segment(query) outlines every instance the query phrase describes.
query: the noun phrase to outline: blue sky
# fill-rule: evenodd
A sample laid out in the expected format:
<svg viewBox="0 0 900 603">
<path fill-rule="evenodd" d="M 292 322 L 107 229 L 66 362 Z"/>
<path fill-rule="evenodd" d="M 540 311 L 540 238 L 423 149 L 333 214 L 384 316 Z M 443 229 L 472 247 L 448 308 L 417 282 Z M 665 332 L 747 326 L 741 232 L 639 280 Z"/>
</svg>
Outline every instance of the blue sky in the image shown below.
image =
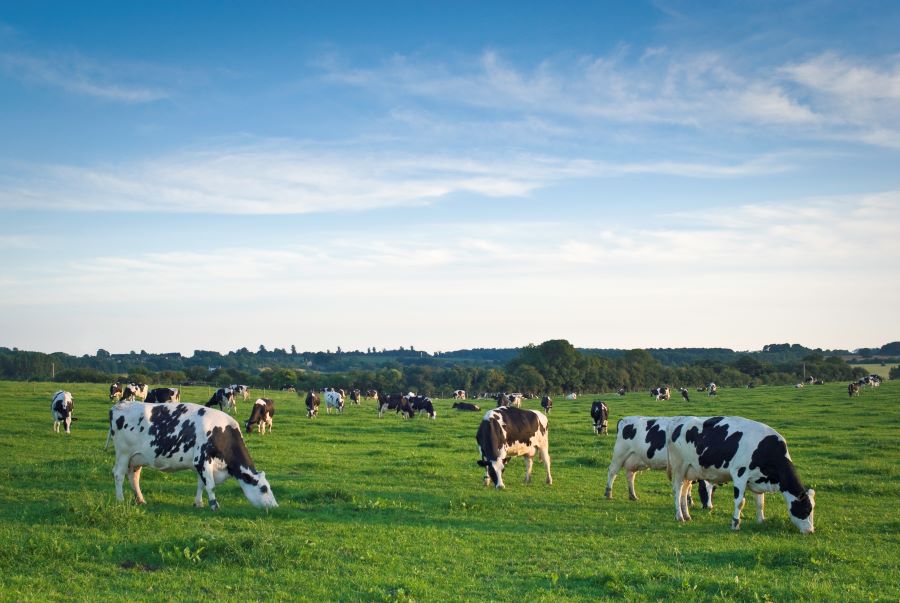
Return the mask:
<svg viewBox="0 0 900 603">
<path fill-rule="evenodd" d="M 745 350 L 785 341 L 826 348 L 857 348 L 900 339 L 900 283 L 896 263 L 900 250 L 900 8 L 895 2 L 699 3 L 663 2 L 567 3 L 563 9 L 521 2 L 247 3 L 195 2 L 156 8 L 145 3 L 0 3 L 0 334 L 0 345 L 45 351 L 175 351 L 296 346 L 302 350 L 408 346 L 433 351 L 471 347 L 518 346 L 561 337 L 583 347 L 722 346 Z"/>
</svg>

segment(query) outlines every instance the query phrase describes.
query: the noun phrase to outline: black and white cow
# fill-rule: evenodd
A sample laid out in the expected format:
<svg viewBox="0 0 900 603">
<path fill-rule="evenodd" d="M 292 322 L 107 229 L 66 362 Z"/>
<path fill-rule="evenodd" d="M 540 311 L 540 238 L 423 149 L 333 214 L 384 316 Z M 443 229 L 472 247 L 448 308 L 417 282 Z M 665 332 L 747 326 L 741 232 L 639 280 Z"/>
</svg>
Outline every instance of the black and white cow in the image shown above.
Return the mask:
<svg viewBox="0 0 900 603">
<path fill-rule="evenodd" d="M 593 420 L 593 429 L 595 434 L 601 434 L 606 435 L 608 432 L 608 422 L 609 410 L 607 405 L 603 401 L 597 400 L 592 403 L 591 410 L 591 416 Z"/>
<path fill-rule="evenodd" d="M 109 390 L 109 397 L 110 401 L 115 402 L 119 401 L 122 397 L 123 393 L 122 385 L 118 382 L 114 382 L 116 383 L 111 384 Z"/>
<path fill-rule="evenodd" d="M 494 396 L 494 398 L 497 402 L 497 407 L 506 406 L 513 406 L 518 408 L 521 407 L 522 395 L 517 393 L 499 393 Z"/>
<path fill-rule="evenodd" d="M 249 435 L 252 431 L 252 426 L 256 425 L 259 432 L 263 436 L 266 432 L 266 426 L 271 434 L 274 412 L 275 412 L 273 400 L 268 398 L 258 398 L 255 402 L 251 410 L 251 414 L 246 424 L 246 433 Z"/>
<path fill-rule="evenodd" d="M 456 400 L 465 400 L 467 399 L 467 395 L 465 390 L 458 389 L 453 392 L 453 399 Z"/>
<path fill-rule="evenodd" d="M 314 391 L 310 390 L 307 395 L 305 400 L 305 404 L 307 409 L 307 416 L 311 419 L 316 417 L 318 413 L 318 409 L 320 402 L 318 394 Z"/>
<path fill-rule="evenodd" d="M 452 408 L 465 411 L 480 411 L 481 409 L 480 407 L 474 404 L 465 402 L 457 402 L 452 405 Z"/>
<path fill-rule="evenodd" d="M 418 395 L 420 396 L 414 396 L 408 399 L 409 404 L 413 412 L 424 412 L 432 419 L 436 419 L 436 412 L 434 409 L 432 401 L 430 397 Z"/>
<path fill-rule="evenodd" d="M 148 403 L 180 402 L 180 391 L 175 388 L 157 388 L 150 390 L 144 401 Z"/>
<path fill-rule="evenodd" d="M 324 395 L 326 408 L 326 413 L 330 415 L 332 407 L 335 408 L 337 413 L 342 413 L 344 406 L 344 397 L 341 390 L 335 391 L 336 390 L 325 391 Z"/>
<path fill-rule="evenodd" d="M 682 386 L 679 390 L 681 394 L 683 399 L 687 402 L 690 402 L 689 393 L 687 389 L 683 387 Z"/>
<path fill-rule="evenodd" d="M 657 401 L 662 400 L 670 400 L 670 390 L 668 386 L 664 387 L 654 388 L 650 390 L 650 395 L 656 399 Z"/>
<path fill-rule="evenodd" d="M 799 479 L 787 448 L 785 439 L 770 426 L 741 417 L 704 417 L 682 416 L 672 418 L 669 425 L 668 472 L 672 480 L 676 521 L 691 520 L 685 499 L 686 486 L 691 480 L 702 479 L 719 484 L 730 481 L 734 484 L 734 511 L 731 524 L 732 530 L 739 530 L 745 494 L 748 490 L 756 495 L 758 523 L 764 520 L 764 492 L 780 492 L 786 500 L 790 519 L 802 533 L 812 533 L 815 501 L 815 490 L 804 488 Z"/>
<path fill-rule="evenodd" d="M 605 493 L 605 497 L 611 499 L 613 486 L 618 472 L 625 468 L 630 500 L 638 500 L 634 484 L 636 473 L 648 469 L 663 470 L 667 468 L 668 462 L 667 436 L 671 417 L 628 416 L 619 421 L 617 427 L 617 436 L 609 469 Z M 700 496 L 702 507 L 711 510 L 713 485 L 700 483 Z M 689 504 L 691 504 L 690 487 L 687 492 Z"/>
<path fill-rule="evenodd" d="M 52 395 L 50 408 L 53 421 L 53 428 L 54 432 L 59 433 L 62 425 L 64 427 L 65 433 L 69 434 L 72 421 L 77 420 L 73 417 L 74 405 L 74 401 L 71 393 L 63 390 L 59 390 Z"/>
<path fill-rule="evenodd" d="M 853 395 L 859 396 L 860 389 L 860 385 L 855 382 L 848 384 L 848 394 L 851 398 Z"/>
<path fill-rule="evenodd" d="M 292 392 L 296 392 L 296 388 L 292 385 L 290 384 L 286 384 L 281 387 L 281 391 Z"/>
<path fill-rule="evenodd" d="M 230 409 L 236 410 L 236 405 L 234 391 L 229 388 L 218 388 L 210 399 L 205 405 L 207 407 L 211 407 L 218 404 L 220 410 L 224 410 L 226 406 Z"/>
<path fill-rule="evenodd" d="M 576 392 L 572 392 L 568 394 L 565 397 L 566 400 L 576 400 L 577 398 L 577 394 Z"/>
<path fill-rule="evenodd" d="M 384 412 L 391 410 L 399 411 L 401 405 L 405 400 L 401 394 L 394 394 L 386 395 L 379 392 L 378 395 L 378 417 L 382 419 Z"/>
<path fill-rule="evenodd" d="M 358 389 L 353 389 L 350 393 L 350 398 L 352 402 L 356 405 L 360 405 L 361 397 L 361 391 Z"/>
<path fill-rule="evenodd" d="M 232 390 L 236 396 L 240 395 L 243 399 L 245 401 L 249 400 L 250 392 L 248 385 L 236 384 L 228 385 L 228 389 Z"/>
<path fill-rule="evenodd" d="M 551 399 L 548 394 L 541 397 L 540 405 L 544 410 L 544 412 L 548 415 L 551 413 L 553 404 Z"/>
<path fill-rule="evenodd" d="M 190 403 L 166 404 L 138 404 L 121 402 L 110 409 L 110 437 L 114 440 L 116 459 L 113 470 L 117 500 L 124 501 L 123 484 L 126 474 L 134 491 L 136 504 L 146 504 L 139 483 L 142 466 L 148 466 L 168 472 L 192 468 L 199 474 L 195 505 L 202 508 L 202 495 L 205 488 L 211 509 L 219 509 L 213 488 L 230 476 L 236 479 L 250 503 L 259 508 L 272 508 L 278 506 L 264 473 L 257 471 L 245 445 L 238 423 L 229 415 L 221 411 Z"/>
<path fill-rule="evenodd" d="M 485 468 L 484 485 L 492 482 L 498 490 L 504 488 L 502 474 L 509 459 L 514 456 L 524 456 L 526 470 L 525 483 L 530 484 L 534 455 L 539 454 L 541 460 L 545 465 L 547 473 L 546 484 L 552 484 L 549 449 L 547 418 L 542 412 L 512 407 L 500 407 L 486 412 L 476 434 L 476 439 L 481 456 L 478 465 Z"/>
<path fill-rule="evenodd" d="M 365 397 L 367 400 L 370 399 L 378 399 L 378 391 L 374 389 L 368 389 L 366 392 Z"/>
<path fill-rule="evenodd" d="M 627 390 L 626 389 L 625 387 L 622 387 L 617 390 L 617 394 L 620 396 L 624 396 L 625 395 Z"/>
<path fill-rule="evenodd" d="M 125 386 L 121 400 L 126 401 L 133 401 L 136 399 L 145 400 L 149 392 L 147 384 L 139 383 L 130 383 Z"/>
<path fill-rule="evenodd" d="M 707 387 L 707 391 L 708 397 L 711 396 L 717 396 L 717 387 L 715 383 L 711 382 L 712 383 L 709 383 Z"/>
</svg>

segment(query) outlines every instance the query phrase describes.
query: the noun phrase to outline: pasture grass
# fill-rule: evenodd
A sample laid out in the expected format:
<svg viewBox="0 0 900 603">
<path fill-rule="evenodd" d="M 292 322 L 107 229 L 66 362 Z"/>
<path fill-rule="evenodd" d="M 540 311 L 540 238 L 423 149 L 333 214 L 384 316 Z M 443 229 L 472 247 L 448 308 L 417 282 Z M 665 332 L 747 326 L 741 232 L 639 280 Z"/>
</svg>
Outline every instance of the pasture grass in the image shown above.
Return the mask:
<svg viewBox="0 0 900 603">
<path fill-rule="evenodd" d="M 438 418 L 406 421 L 392 413 L 379 420 L 371 400 L 344 412 L 306 420 L 302 396 L 266 391 L 277 403 L 273 434 L 245 438 L 258 469 L 266 471 L 280 506 L 267 513 L 251 507 L 233 479 L 217 487 L 220 512 L 192 507 L 197 475 L 143 470 L 142 486 L 148 505 L 137 508 L 127 484 L 124 504 L 114 500 L 112 445 L 104 452 L 109 404 L 104 384 L 71 384 L 78 418 L 70 436 L 52 434 L 49 401 L 59 384 L 0 382 L 0 599 L 12 601 L 209 601 L 232 600 L 365 601 L 514 601 L 665 600 L 670 601 L 899 600 L 900 458 L 897 431 L 900 421 L 900 382 L 889 382 L 849 399 L 844 385 L 723 389 L 715 399 L 691 391 L 692 403 L 657 401 L 644 394 L 585 396 L 576 401 L 557 399 L 549 423 L 554 486 L 544 485 L 544 466 L 535 462 L 533 485 L 523 486 L 523 461 L 514 458 L 506 472 L 506 491 L 483 488 L 474 437 L 482 413 L 450 411 L 451 400 L 435 400 Z M 638 501 L 629 501 L 623 473 L 617 480 L 612 501 L 602 498 L 614 437 L 593 435 L 588 408 L 599 397 L 610 405 L 612 433 L 617 419 L 627 415 L 734 414 L 766 422 L 785 436 L 803 482 L 817 490 L 816 533 L 805 537 L 791 525 L 781 496 L 767 495 L 767 523 L 756 525 L 753 498 L 748 498 L 741 532 L 730 531 L 731 487 L 717 490 L 713 511 L 695 510 L 690 524 L 676 524 L 670 485 L 664 472 L 645 472 L 637 477 Z M 185 388 L 182 399 L 201 403 L 208 399 L 208 388 Z M 237 418 L 244 423 L 250 404 L 239 400 Z M 538 400 L 526 400 L 523 406 L 538 409 Z"/>
</svg>

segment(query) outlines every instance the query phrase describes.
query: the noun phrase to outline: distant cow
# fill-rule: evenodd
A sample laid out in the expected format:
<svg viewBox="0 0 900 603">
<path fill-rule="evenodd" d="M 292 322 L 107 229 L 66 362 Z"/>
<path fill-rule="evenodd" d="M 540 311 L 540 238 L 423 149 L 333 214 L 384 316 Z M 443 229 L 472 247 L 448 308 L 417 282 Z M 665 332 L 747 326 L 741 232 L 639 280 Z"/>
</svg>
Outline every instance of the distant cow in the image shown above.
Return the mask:
<svg viewBox="0 0 900 603">
<path fill-rule="evenodd" d="M 318 394 L 314 391 L 310 390 L 307 395 L 305 400 L 305 404 L 307 409 L 307 414 L 308 418 L 315 418 L 318 413 L 318 409 L 320 402 Z"/>
<path fill-rule="evenodd" d="M 366 400 L 367 399 L 376 399 L 378 398 L 378 394 L 377 390 L 373 389 L 368 389 L 365 395 Z"/>
<path fill-rule="evenodd" d="M 497 406 L 510 406 L 521 407 L 522 398 L 522 394 L 516 393 L 511 394 L 509 393 L 499 393 L 494 396 L 494 398 L 497 402 Z"/>
<path fill-rule="evenodd" d="M 695 479 L 703 479 L 718 483 L 732 481 L 734 485 L 734 511 L 731 524 L 732 530 L 739 530 L 745 494 L 747 490 L 756 494 L 758 523 L 764 520 L 764 492 L 781 492 L 787 504 L 790 519 L 802 533 L 812 533 L 816 491 L 802 487 L 783 437 L 768 425 L 740 417 L 672 417 L 669 427 L 671 436 L 668 448 L 668 472 L 672 480 L 676 521 L 690 520 L 685 497 L 686 484 Z"/>
<path fill-rule="evenodd" d="M 668 386 L 662 387 L 654 388 L 650 390 L 650 395 L 656 399 L 657 401 L 662 400 L 670 400 L 670 390 Z"/>
<path fill-rule="evenodd" d="M 290 384 L 286 384 L 281 387 L 281 391 L 292 392 L 296 392 L 296 388 L 292 385 Z"/>
<path fill-rule="evenodd" d="M 577 394 L 576 392 L 572 392 L 568 394 L 565 397 L 566 400 L 576 400 L 577 398 Z"/>
<path fill-rule="evenodd" d="M 268 398 L 258 398 L 255 402 L 251 410 L 251 414 L 246 424 L 246 433 L 249 435 L 252 431 L 252 426 L 256 425 L 260 434 L 265 435 L 267 426 L 271 433 L 274 413 L 274 401 Z"/>
<path fill-rule="evenodd" d="M 708 397 L 711 396 L 717 396 L 717 388 L 716 384 L 711 382 L 712 383 L 709 383 L 707 387 L 707 391 Z"/>
<path fill-rule="evenodd" d="M 53 431 L 59 434 L 61 426 L 64 426 L 65 433 L 69 434 L 72 421 L 77 420 L 73 417 L 74 405 L 74 401 L 71 393 L 63 390 L 59 390 L 52 396 L 50 408 L 53 421 Z"/>
<path fill-rule="evenodd" d="M 617 394 L 620 396 L 624 396 L 626 393 L 626 388 L 624 387 L 622 387 L 617 390 Z"/>
<path fill-rule="evenodd" d="M 115 444 L 116 458 L 113 470 L 117 500 L 124 500 L 123 483 L 127 475 L 134 491 L 136 504 L 146 504 L 139 483 L 142 466 L 149 466 L 168 472 L 192 468 L 199 474 L 195 506 L 203 507 L 202 493 L 205 488 L 211 509 L 219 509 L 213 488 L 230 476 L 236 479 L 250 503 L 259 508 L 272 508 L 278 506 L 264 473 L 257 471 L 247 450 L 237 421 L 224 412 L 194 404 L 137 404 L 122 402 L 112 407 L 109 413 L 109 433 Z"/>
<path fill-rule="evenodd" d="M 514 456 L 525 456 L 525 483 L 530 484 L 534 455 L 538 453 L 547 470 L 547 484 L 552 484 L 549 449 L 547 418 L 544 414 L 537 411 L 508 407 L 500 407 L 489 411 L 485 414 L 476 434 L 476 439 L 481 455 L 478 465 L 485 468 L 484 484 L 491 482 L 499 489 L 504 488 L 502 474 L 509 459 Z"/>
<path fill-rule="evenodd" d="M 618 472 L 625 468 L 630 500 L 638 500 L 634 483 L 637 472 L 649 469 L 661 470 L 667 468 L 668 461 L 667 438 L 672 417 L 658 417 L 628 416 L 619 421 L 617 427 L 617 436 L 609 469 L 605 493 L 606 498 L 612 498 L 613 485 Z M 705 508 L 712 508 L 712 484 L 701 484 L 700 489 L 701 504 Z M 690 488 L 687 489 L 688 504 L 690 504 Z"/>
<path fill-rule="evenodd" d="M 385 411 L 389 410 L 393 410 L 397 411 L 404 400 L 403 396 L 400 394 L 394 394 L 386 395 L 382 393 L 378 393 L 378 417 L 382 418 Z"/>
<path fill-rule="evenodd" d="M 138 399 L 145 400 L 149 392 L 147 384 L 139 383 L 130 383 L 123 389 L 122 401 L 133 401 L 137 398 Z"/>
<path fill-rule="evenodd" d="M 467 399 L 467 395 L 465 390 L 455 390 L 453 393 L 453 399 L 458 400 L 465 400 Z"/>
<path fill-rule="evenodd" d="M 173 388 L 157 388 L 150 390 L 145 400 L 146 403 L 180 402 L 180 390 Z"/>
<path fill-rule="evenodd" d="M 115 402 L 121 399 L 123 394 L 123 390 L 120 383 L 116 382 L 111 384 L 109 390 L 109 400 Z"/>
<path fill-rule="evenodd" d="M 851 397 L 855 395 L 859 397 L 860 387 L 858 383 L 853 382 L 848 385 L 848 395 Z"/>
<path fill-rule="evenodd" d="M 430 397 L 420 395 L 409 398 L 408 401 L 410 406 L 414 412 L 424 412 L 432 419 L 436 419 L 436 412 L 433 407 L 433 403 Z"/>
<path fill-rule="evenodd" d="M 353 389 L 350 393 L 350 398 L 352 402 L 356 405 L 360 405 L 361 393 L 362 392 L 358 389 Z"/>
<path fill-rule="evenodd" d="M 690 402 L 688 390 L 682 387 L 679 390 L 683 398 L 686 402 Z"/>
<path fill-rule="evenodd" d="M 807 384 L 812 384 L 814 383 L 816 379 L 811 375 L 805 378 L 806 385 Z"/>
<path fill-rule="evenodd" d="M 461 402 L 457 402 L 452 405 L 452 408 L 465 411 L 479 411 L 482 409 L 476 405 L 471 403 Z"/>
<path fill-rule="evenodd" d="M 234 391 L 229 388 L 219 388 L 205 405 L 207 407 L 211 407 L 218 404 L 220 410 L 224 410 L 226 406 L 230 409 L 236 409 L 236 405 Z"/>
<path fill-rule="evenodd" d="M 338 413 L 342 413 L 344 406 L 344 397 L 341 391 L 336 391 L 332 390 L 330 391 L 326 391 L 324 395 L 326 408 L 326 413 L 330 414 L 332 408 L 335 408 Z"/>
<path fill-rule="evenodd" d="M 609 410 L 607 406 L 603 401 L 597 400 L 592 403 L 591 411 L 591 416 L 593 420 L 593 429 L 595 434 L 601 434 L 606 435 L 608 432 L 608 420 Z"/>
<path fill-rule="evenodd" d="M 233 384 L 228 387 L 234 392 L 235 396 L 241 396 L 244 401 L 248 400 L 250 393 L 249 387 L 246 385 L 237 384 Z"/>
<path fill-rule="evenodd" d="M 544 412 L 548 415 L 550 414 L 553 406 L 552 400 L 547 394 L 541 397 L 540 405 L 544 410 Z"/>
</svg>

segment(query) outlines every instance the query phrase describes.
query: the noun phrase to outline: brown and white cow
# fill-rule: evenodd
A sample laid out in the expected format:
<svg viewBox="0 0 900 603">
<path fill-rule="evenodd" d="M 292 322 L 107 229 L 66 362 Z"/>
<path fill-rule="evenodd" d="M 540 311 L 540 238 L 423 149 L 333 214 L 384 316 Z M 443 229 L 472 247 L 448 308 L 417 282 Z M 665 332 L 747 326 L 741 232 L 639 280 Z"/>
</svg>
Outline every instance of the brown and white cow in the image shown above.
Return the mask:
<svg viewBox="0 0 900 603">
<path fill-rule="evenodd" d="M 116 383 L 111 384 L 109 390 L 109 395 L 110 401 L 115 402 L 119 401 L 122 397 L 123 391 L 121 384 L 118 382 L 114 382 Z"/>
<path fill-rule="evenodd" d="M 307 416 L 311 419 L 316 417 L 318 413 L 318 409 L 320 404 L 320 400 L 318 394 L 314 391 L 310 390 L 307 395 L 305 399 L 305 403 L 307 410 Z"/>
<path fill-rule="evenodd" d="M 231 384 L 228 388 L 234 392 L 236 396 L 240 395 L 243 399 L 245 401 L 249 400 L 250 392 L 248 385 L 236 384 Z"/>
<path fill-rule="evenodd" d="M 544 412 L 548 415 L 551 413 L 553 404 L 552 399 L 549 395 L 545 395 L 541 397 L 540 405 L 544 410 Z"/>
<path fill-rule="evenodd" d="M 691 520 L 685 496 L 691 480 L 701 479 L 720 484 L 730 481 L 734 484 L 734 511 L 731 524 L 732 530 L 739 530 L 745 494 L 748 490 L 756 495 L 758 523 L 764 520 L 764 492 L 781 492 L 786 502 L 790 519 L 802 533 L 814 532 L 813 518 L 815 503 L 815 490 L 804 488 L 798 477 L 784 438 L 768 425 L 741 417 L 705 417 L 681 416 L 671 418 L 669 425 L 668 462 L 668 473 L 672 481 L 676 521 Z"/>
<path fill-rule="evenodd" d="M 853 395 L 859 396 L 860 388 L 859 383 L 853 382 L 848 385 L 848 394 L 851 398 Z"/>
<path fill-rule="evenodd" d="M 53 421 L 53 431 L 59 434 L 61 426 L 63 426 L 65 433 L 69 434 L 72 421 L 77 420 L 73 417 L 74 405 L 74 401 L 71 393 L 63 390 L 59 390 L 52 395 L 50 408 Z"/>
<path fill-rule="evenodd" d="M 266 432 L 266 426 L 271 434 L 275 409 L 273 400 L 268 398 L 258 398 L 255 402 L 251 410 L 251 414 L 246 424 L 246 433 L 249 435 L 252 431 L 252 426 L 256 425 L 259 432 L 263 436 Z"/>
<path fill-rule="evenodd" d="M 113 470 L 117 500 L 124 501 L 123 484 L 126 474 L 134 491 L 136 504 L 146 504 L 139 483 L 142 467 L 148 466 L 168 472 L 193 468 L 199 474 L 195 506 L 203 507 L 202 495 L 205 488 L 211 509 L 216 511 L 219 507 L 213 488 L 230 476 L 236 479 L 248 500 L 256 507 L 269 509 L 278 506 L 264 472 L 257 471 L 245 445 L 238 423 L 229 415 L 221 411 L 190 403 L 166 404 L 141 404 L 121 402 L 111 408 L 109 413 L 110 429 L 109 435 L 114 440 L 116 459 Z"/>
<path fill-rule="evenodd" d="M 546 415 L 537 411 L 506 406 L 496 408 L 486 412 L 476 434 L 476 439 L 481 456 L 477 464 L 485 468 L 484 484 L 493 483 L 496 488 L 500 489 L 504 488 L 502 474 L 509 459 L 515 456 L 524 456 L 526 470 L 525 483 L 530 484 L 534 455 L 538 453 L 547 470 L 546 484 L 552 484 L 551 461 L 549 453 L 548 422 Z"/>
<path fill-rule="evenodd" d="M 467 399 L 467 395 L 465 390 L 458 389 L 453 392 L 453 396 L 452 396 L 454 400 L 465 400 Z"/>
</svg>

